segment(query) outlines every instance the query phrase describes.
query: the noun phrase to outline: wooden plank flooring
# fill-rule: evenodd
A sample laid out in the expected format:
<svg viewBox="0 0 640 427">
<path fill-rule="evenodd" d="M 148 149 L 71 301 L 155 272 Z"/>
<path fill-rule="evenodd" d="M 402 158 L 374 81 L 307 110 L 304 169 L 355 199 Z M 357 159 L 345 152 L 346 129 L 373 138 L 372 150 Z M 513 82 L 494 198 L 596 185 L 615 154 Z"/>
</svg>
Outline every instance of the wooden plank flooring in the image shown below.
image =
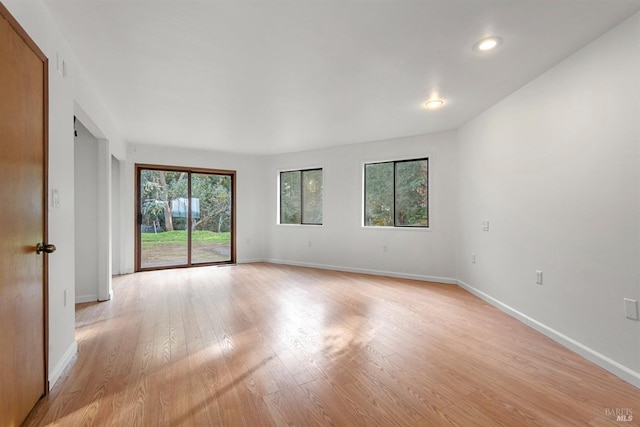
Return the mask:
<svg viewBox="0 0 640 427">
<path fill-rule="evenodd" d="M 46 399 L 41 401 L 24 424 L 28 426 L 426 426 L 430 425 L 487 426 L 547 425 L 552 426 L 640 425 L 640 391 L 456 286 L 266 264 L 246 264 L 227 267 L 208 267 L 142 273 L 114 278 L 115 299 L 108 302 L 76 305 L 78 355 Z M 633 422 L 618 422 L 608 411 L 618 408 L 632 410 Z"/>
</svg>

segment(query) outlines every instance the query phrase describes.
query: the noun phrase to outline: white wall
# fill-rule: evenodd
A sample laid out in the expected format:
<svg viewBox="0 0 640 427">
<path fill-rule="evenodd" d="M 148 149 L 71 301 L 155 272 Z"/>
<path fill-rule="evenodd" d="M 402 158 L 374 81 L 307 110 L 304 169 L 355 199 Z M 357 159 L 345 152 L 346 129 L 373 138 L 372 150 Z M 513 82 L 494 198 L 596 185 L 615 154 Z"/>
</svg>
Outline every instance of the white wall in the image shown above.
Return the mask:
<svg viewBox="0 0 640 427">
<path fill-rule="evenodd" d="M 78 135 L 75 139 L 75 244 L 75 303 L 98 301 L 98 230 L 100 226 L 97 209 L 98 205 L 98 140 L 83 126 L 81 122 L 77 120 L 76 125 Z"/>
<path fill-rule="evenodd" d="M 264 177 L 266 201 L 264 221 L 266 233 L 265 257 L 268 261 L 335 269 L 448 282 L 455 282 L 455 208 L 457 187 L 456 160 L 456 132 L 449 132 L 339 147 L 321 150 L 267 157 Z M 430 231 L 418 230 L 362 227 L 362 171 L 364 162 L 424 157 L 429 156 L 430 178 Z M 324 172 L 324 222 L 323 226 L 298 225 L 277 225 L 277 211 L 278 175 L 281 170 L 307 168 L 322 167 Z"/>
<path fill-rule="evenodd" d="M 58 250 L 49 257 L 49 293 L 48 320 L 49 330 L 48 365 L 50 386 L 54 384 L 76 351 L 74 302 L 75 298 L 74 165 L 73 117 L 75 113 L 95 136 L 108 139 L 111 150 L 117 156 L 125 156 L 125 145 L 115 128 L 114 123 L 90 84 L 43 2 L 39 0 L 2 0 L 4 4 L 49 59 L 49 190 L 58 189 L 60 204 L 57 208 L 50 205 L 48 215 L 49 241 L 57 246 Z M 64 304 L 64 290 L 68 291 L 67 305 Z M 66 73 L 61 73 L 64 60 Z"/>
<path fill-rule="evenodd" d="M 135 184 L 134 169 L 136 163 L 203 168 L 232 170 L 236 171 L 236 225 L 237 263 L 262 260 L 264 231 L 260 219 L 265 213 L 262 177 L 263 164 L 260 157 L 198 150 L 181 149 L 141 144 L 129 144 L 126 165 L 121 164 L 121 178 L 124 183 L 122 187 L 122 203 L 128 219 L 122 222 L 124 259 L 126 260 L 125 272 L 129 273 L 134 271 L 134 212 Z"/>
<path fill-rule="evenodd" d="M 462 284 L 482 293 L 532 325 L 640 387 L 640 322 L 624 318 L 623 297 L 640 299 L 640 15 L 635 15 L 463 127 L 459 132 L 459 223 L 458 276 Z M 535 270 L 543 270 L 543 286 L 535 284 Z M 490 220 L 490 232 L 481 231 L 482 220 Z M 477 264 L 471 264 L 471 253 L 477 253 Z"/>
</svg>

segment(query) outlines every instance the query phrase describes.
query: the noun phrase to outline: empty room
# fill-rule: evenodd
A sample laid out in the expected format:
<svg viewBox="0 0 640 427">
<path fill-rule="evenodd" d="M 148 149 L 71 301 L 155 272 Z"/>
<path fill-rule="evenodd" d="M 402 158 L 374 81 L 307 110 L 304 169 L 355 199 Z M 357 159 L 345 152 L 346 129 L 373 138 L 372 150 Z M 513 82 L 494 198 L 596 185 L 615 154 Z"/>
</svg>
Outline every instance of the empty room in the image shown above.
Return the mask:
<svg viewBox="0 0 640 427">
<path fill-rule="evenodd" d="M 1 0 L 0 5 L 0 130 L 1 212 L 0 311 L 0 426 L 399 426 L 640 425 L 640 0 L 225 0 L 195 1 Z"/>
</svg>

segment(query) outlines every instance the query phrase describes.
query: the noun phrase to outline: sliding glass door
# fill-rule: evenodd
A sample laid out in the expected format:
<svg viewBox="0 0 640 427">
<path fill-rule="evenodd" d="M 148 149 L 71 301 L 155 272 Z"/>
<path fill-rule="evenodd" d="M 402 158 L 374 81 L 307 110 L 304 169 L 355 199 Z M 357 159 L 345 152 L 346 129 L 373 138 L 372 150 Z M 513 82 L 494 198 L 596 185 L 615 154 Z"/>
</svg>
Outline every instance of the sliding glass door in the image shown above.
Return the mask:
<svg viewBox="0 0 640 427">
<path fill-rule="evenodd" d="M 192 221 L 191 234 L 191 247 L 192 263 L 211 263 L 231 260 L 232 193 L 232 179 L 230 175 L 194 173 L 191 180 L 192 195 L 191 214 Z"/>
<path fill-rule="evenodd" d="M 180 168 L 146 165 L 136 165 L 137 184 L 136 271 L 144 270 L 235 262 L 234 229 L 235 171 L 227 171 Z"/>
</svg>

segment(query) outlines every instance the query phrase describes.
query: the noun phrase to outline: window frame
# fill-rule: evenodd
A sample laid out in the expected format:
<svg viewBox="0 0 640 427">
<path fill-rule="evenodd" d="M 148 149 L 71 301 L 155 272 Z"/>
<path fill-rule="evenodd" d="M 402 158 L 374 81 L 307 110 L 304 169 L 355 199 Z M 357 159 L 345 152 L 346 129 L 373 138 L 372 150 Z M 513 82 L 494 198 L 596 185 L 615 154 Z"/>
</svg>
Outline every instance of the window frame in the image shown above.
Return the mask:
<svg viewBox="0 0 640 427">
<path fill-rule="evenodd" d="M 284 169 L 278 171 L 277 188 L 277 225 L 290 226 L 324 226 L 324 169 L 321 165 L 316 167 L 310 167 L 298 169 Z M 311 172 L 314 171 L 320 171 L 322 175 L 322 222 L 319 223 L 303 222 L 304 203 L 303 186 L 304 181 L 303 176 L 304 172 Z M 300 223 L 288 223 L 282 222 L 282 173 L 300 172 Z"/>
<path fill-rule="evenodd" d="M 216 265 L 231 264 L 236 264 L 237 260 L 237 194 L 236 190 L 237 178 L 237 170 L 216 169 L 140 163 L 134 163 L 134 169 L 135 177 L 134 182 L 135 186 L 134 191 L 135 200 L 134 205 L 134 272 L 153 271 L 166 269 L 185 268 Z M 187 198 L 189 202 L 188 217 L 190 221 L 191 213 L 190 202 L 192 199 L 191 175 L 196 174 L 208 174 L 229 176 L 231 180 L 231 205 L 232 213 L 230 219 L 231 234 L 230 245 L 230 260 L 207 262 L 192 262 L 192 238 L 191 227 L 188 228 L 187 239 L 187 263 L 163 266 L 142 267 L 142 247 L 141 234 L 139 228 L 142 216 L 140 200 L 141 196 L 140 187 L 142 172 L 144 170 L 149 170 L 175 172 L 183 172 L 188 174 L 188 193 Z"/>
<path fill-rule="evenodd" d="M 431 208 L 431 198 L 432 194 L 431 185 L 431 164 L 432 156 L 426 155 L 421 155 L 414 157 L 409 157 L 391 160 L 363 161 L 361 165 L 362 177 L 362 189 L 361 228 L 368 229 L 383 229 L 426 231 L 430 231 L 432 227 Z M 427 176 L 426 195 L 427 203 L 426 207 L 427 217 L 427 226 L 400 225 L 396 225 L 396 207 L 397 203 L 396 190 L 396 183 L 397 163 L 411 162 L 414 161 L 427 161 Z M 393 180 L 392 184 L 393 188 L 393 225 L 382 226 L 368 225 L 366 223 L 367 208 L 366 191 L 366 165 L 393 163 Z"/>
</svg>

